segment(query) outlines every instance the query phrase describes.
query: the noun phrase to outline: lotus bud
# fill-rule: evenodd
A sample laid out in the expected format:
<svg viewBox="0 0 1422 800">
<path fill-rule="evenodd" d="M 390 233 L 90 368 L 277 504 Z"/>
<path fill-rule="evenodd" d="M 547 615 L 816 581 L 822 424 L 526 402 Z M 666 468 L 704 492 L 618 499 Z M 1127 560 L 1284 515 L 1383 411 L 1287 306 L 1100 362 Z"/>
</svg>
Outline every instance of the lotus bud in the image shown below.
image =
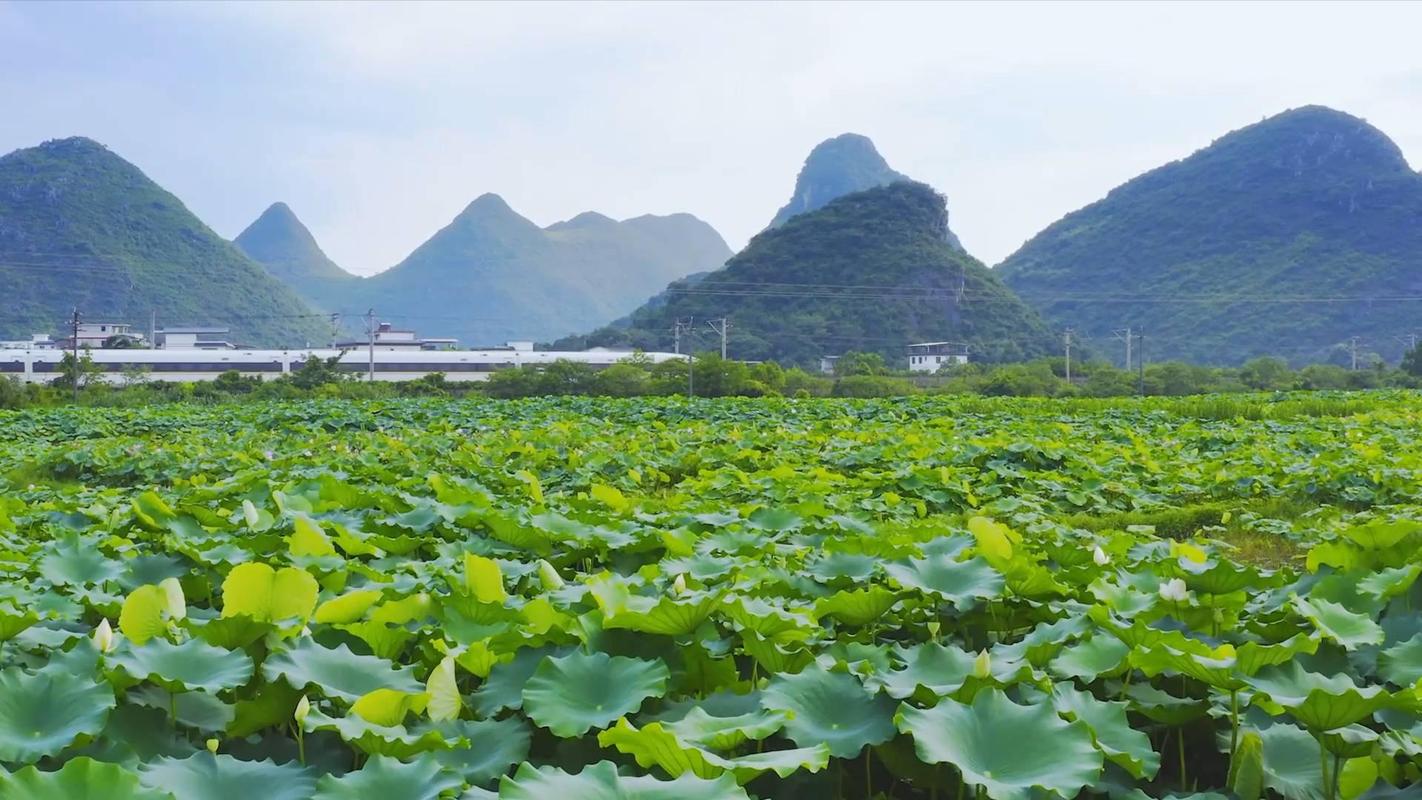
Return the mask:
<svg viewBox="0 0 1422 800">
<path fill-rule="evenodd" d="M 219 740 L 215 738 L 210 738 L 206 740 L 206 749 L 212 754 L 216 755 L 219 747 Z"/>
<path fill-rule="evenodd" d="M 1179 578 L 1175 578 L 1162 583 L 1159 589 L 1159 595 L 1162 599 L 1173 602 L 1182 602 L 1186 600 L 1188 596 L 1188 591 L 1185 582 Z"/>
<path fill-rule="evenodd" d="M 164 592 L 165 610 L 170 618 L 178 621 L 186 618 L 186 603 L 184 593 L 180 583 L 177 578 L 169 577 L 159 583 L 159 588 Z"/>
<path fill-rule="evenodd" d="M 687 586 L 684 574 L 679 573 L 673 582 L 672 589 L 674 594 L 679 595 L 685 594 L 687 591 Z"/>
<path fill-rule="evenodd" d="M 310 711 L 310 704 L 307 697 L 303 695 L 296 705 L 293 715 L 294 720 L 299 727 L 309 715 Z"/>
<path fill-rule="evenodd" d="M 1102 548 L 1099 545 L 1094 548 L 1092 556 L 1093 558 L 1093 562 L 1098 566 L 1107 566 L 1110 562 L 1110 558 Z"/>
<path fill-rule="evenodd" d="M 106 653 L 111 652 L 117 645 L 116 637 L 108 620 L 104 618 L 95 629 L 92 635 L 92 640 L 97 649 L 102 653 Z"/>
<path fill-rule="evenodd" d="M 974 678 L 983 679 L 987 679 L 991 677 L 991 659 L 990 654 L 986 649 L 979 652 L 974 661 L 972 674 Z"/>
<path fill-rule="evenodd" d="M 561 576 L 553 565 L 546 560 L 540 559 L 538 563 L 538 572 L 540 581 L 543 589 L 547 591 L 555 591 L 564 587 L 565 583 Z"/>
<path fill-rule="evenodd" d="M 940 621 L 934 620 L 927 623 L 927 628 L 932 638 L 936 640 L 940 633 L 942 627 Z"/>
</svg>

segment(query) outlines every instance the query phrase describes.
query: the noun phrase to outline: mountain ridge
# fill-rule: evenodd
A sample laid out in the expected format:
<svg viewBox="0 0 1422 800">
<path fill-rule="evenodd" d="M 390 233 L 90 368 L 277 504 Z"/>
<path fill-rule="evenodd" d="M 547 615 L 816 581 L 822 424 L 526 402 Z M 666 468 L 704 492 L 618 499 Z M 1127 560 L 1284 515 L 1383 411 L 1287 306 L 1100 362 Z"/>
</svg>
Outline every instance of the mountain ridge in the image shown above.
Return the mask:
<svg viewBox="0 0 1422 800">
<path fill-rule="evenodd" d="M 1119 328 L 1146 329 L 1155 358 L 1178 358 L 1205 363 L 1236 363 L 1259 355 L 1282 355 L 1295 362 L 1339 360 L 1353 335 L 1367 338 L 1369 348 L 1393 359 L 1401 353 L 1393 337 L 1412 329 L 1416 308 L 1387 298 L 1422 293 L 1422 176 L 1412 170 L 1394 142 L 1364 120 L 1323 106 L 1304 106 L 1230 132 L 1188 156 L 1146 172 L 1039 232 L 996 268 L 1001 278 L 1052 322 L 1106 341 Z"/>
</svg>

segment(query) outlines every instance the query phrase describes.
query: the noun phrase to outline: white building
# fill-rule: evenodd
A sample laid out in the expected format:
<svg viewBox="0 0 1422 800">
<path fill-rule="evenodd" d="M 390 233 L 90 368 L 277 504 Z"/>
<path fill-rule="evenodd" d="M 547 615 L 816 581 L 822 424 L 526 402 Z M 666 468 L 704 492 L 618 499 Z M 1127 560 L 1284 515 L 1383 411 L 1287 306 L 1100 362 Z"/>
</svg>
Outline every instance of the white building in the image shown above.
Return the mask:
<svg viewBox="0 0 1422 800">
<path fill-rule="evenodd" d="M 105 343 L 115 337 L 126 338 L 137 344 L 143 344 L 145 339 L 143 334 L 133 332 L 129 324 L 123 323 L 95 321 L 97 322 L 78 322 L 75 335 L 66 337 L 58 342 L 63 349 L 71 349 L 76 338 L 78 348 L 98 349 L 104 347 Z"/>
<path fill-rule="evenodd" d="M 166 327 L 155 330 L 156 346 L 162 349 L 181 350 L 212 350 L 233 349 L 234 345 L 226 340 L 226 336 L 230 333 L 230 329 L 225 327 L 205 327 L 185 326 L 183 327 Z"/>
<path fill-rule="evenodd" d="M 831 375 L 835 374 L 835 368 L 840 356 L 825 355 L 821 357 L 819 363 L 819 369 L 822 374 Z"/>
<path fill-rule="evenodd" d="M 910 372 L 934 373 L 947 364 L 968 364 L 967 346 L 963 343 L 951 342 L 927 342 L 907 345 Z"/>
<path fill-rule="evenodd" d="M 373 346 L 375 351 L 452 350 L 457 346 L 459 340 L 451 338 L 419 338 L 413 330 L 394 329 L 391 323 L 379 322 L 373 335 L 373 345 L 370 338 L 335 343 L 336 349 L 369 349 Z M 532 349 L 531 342 L 528 349 Z"/>
<path fill-rule="evenodd" d="M 46 349 L 51 350 L 57 348 L 57 343 L 47 334 L 32 334 L 31 338 L 26 340 L 8 340 L 0 341 L 0 350 L 25 350 Z"/>
</svg>

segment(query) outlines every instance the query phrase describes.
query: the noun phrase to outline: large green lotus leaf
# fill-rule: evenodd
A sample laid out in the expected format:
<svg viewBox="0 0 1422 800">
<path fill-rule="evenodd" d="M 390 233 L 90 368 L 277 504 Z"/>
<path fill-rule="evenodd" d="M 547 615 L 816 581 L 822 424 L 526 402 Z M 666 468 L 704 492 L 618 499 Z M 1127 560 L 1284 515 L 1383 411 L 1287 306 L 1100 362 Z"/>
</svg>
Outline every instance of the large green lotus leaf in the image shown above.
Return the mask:
<svg viewBox="0 0 1422 800">
<path fill-rule="evenodd" d="M 140 767 L 142 785 L 168 793 L 182 800 L 310 800 L 316 782 L 307 770 L 293 763 L 278 765 L 270 761 L 242 761 L 227 755 L 200 752 L 181 759 L 164 757 Z"/>
<path fill-rule="evenodd" d="M 1263 742 L 1264 780 L 1268 788 L 1291 800 L 1325 800 L 1319 746 L 1317 740 L 1307 732 L 1293 725 L 1276 724 L 1258 732 Z"/>
<path fill-rule="evenodd" d="M 701 779 L 688 774 L 670 781 L 661 781 L 649 776 L 627 777 L 619 775 L 616 766 L 610 762 L 604 761 L 586 767 L 580 773 L 570 774 L 553 767 L 536 767 L 527 763 L 522 764 L 513 776 L 506 776 L 502 779 L 498 796 L 502 800 L 617 800 L 750 800 L 731 775 L 724 775 L 714 780 Z"/>
<path fill-rule="evenodd" d="M 1309 599 L 1295 597 L 1293 603 L 1294 610 L 1301 616 L 1309 620 L 1322 635 L 1347 649 L 1353 649 L 1368 645 L 1382 644 L 1385 637 L 1382 628 L 1368 616 L 1353 612 L 1341 605 L 1321 598 Z"/>
<path fill-rule="evenodd" d="M 1050 671 L 1060 678 L 1079 678 L 1088 683 L 1103 675 L 1116 675 L 1125 664 L 1130 648 L 1118 638 L 1108 635 L 1098 635 L 1067 647 L 1050 663 Z"/>
<path fill-rule="evenodd" d="M 463 780 L 457 776 L 446 771 L 428 755 L 406 763 L 383 756 L 372 756 L 361 769 L 338 778 L 328 775 L 319 780 L 313 800 L 348 800 L 354 798 L 384 798 L 390 800 L 437 800 L 443 792 L 462 788 Z"/>
<path fill-rule="evenodd" d="M 1058 713 L 1065 717 L 1082 722 L 1090 729 L 1097 746 L 1109 760 L 1125 769 L 1138 779 L 1152 779 L 1159 770 L 1160 758 L 1153 748 L 1148 735 L 1130 727 L 1127 714 L 1127 703 L 1100 701 L 1089 693 L 1074 690 L 1065 685 L 1058 685 L 1053 690 L 1052 699 Z"/>
<path fill-rule="evenodd" d="M 651 661 L 597 653 L 574 652 L 565 656 L 548 658 L 537 667 L 523 688 L 523 709 L 530 719 L 561 737 L 568 738 L 580 736 L 592 728 L 604 728 L 620 717 L 636 712 L 647 698 L 663 696 L 671 673 L 662 660 Z"/>
<path fill-rule="evenodd" d="M 1206 713 L 1206 705 L 1201 701 L 1191 698 L 1177 697 L 1147 683 L 1139 682 L 1130 685 L 1125 692 L 1131 703 L 1131 710 L 1141 713 L 1153 721 L 1168 725 L 1175 726 L 1202 716 Z"/>
<path fill-rule="evenodd" d="M 817 624 L 809 609 L 792 610 L 760 598 L 742 596 L 728 600 L 722 604 L 722 609 L 727 616 L 743 629 L 751 631 L 763 638 L 790 637 L 800 634 L 807 635 Z"/>
<path fill-rule="evenodd" d="M 1307 728 L 1318 731 L 1334 730 L 1361 721 L 1389 704 L 1392 699 L 1381 686 L 1358 687 L 1345 673 L 1327 676 L 1307 671 L 1295 660 L 1286 665 L 1267 668 L 1247 681 L 1251 686 L 1285 709 Z"/>
<path fill-rule="evenodd" d="M 1260 586 L 1261 582 L 1258 570 L 1251 566 L 1243 565 L 1225 560 L 1197 562 L 1187 558 L 1180 558 L 1177 562 L 1181 568 L 1180 573 L 1189 589 L 1198 593 L 1210 595 L 1222 595 Z"/>
<path fill-rule="evenodd" d="M 1414 637 L 1406 641 L 1397 644 L 1383 651 L 1379 656 L 1378 673 L 1391 683 L 1404 688 L 1414 686 L 1422 677 L 1422 637 Z"/>
<path fill-rule="evenodd" d="M 889 672 L 871 674 L 865 684 L 871 688 L 882 687 L 886 694 L 896 699 L 903 699 L 911 696 L 921 687 L 939 696 L 945 696 L 958 690 L 972 673 L 976 656 L 953 646 L 934 643 L 925 643 L 898 650 L 898 654 L 904 664 L 903 668 Z"/>
<path fill-rule="evenodd" d="M 39 621 L 39 616 L 32 611 L 16 609 L 8 604 L 0 603 L 0 643 L 5 642 L 29 628 Z"/>
<path fill-rule="evenodd" d="M 377 689 L 390 689 L 416 694 L 424 687 L 417 681 L 413 667 L 396 668 L 390 661 L 373 656 L 353 653 L 345 644 L 329 649 L 308 638 L 303 638 L 287 650 L 270 655 L 263 665 L 263 674 L 270 682 L 282 677 L 297 690 L 313 685 L 325 696 L 352 702 Z"/>
<path fill-rule="evenodd" d="M 34 674 L 11 668 L 0 672 L 0 761 L 22 764 L 33 762 L 42 757 L 56 755 L 82 736 L 94 736 L 102 730 L 116 699 L 109 686 L 66 670 L 53 668 Z"/>
<path fill-rule="evenodd" d="M 269 634 L 277 632 L 277 627 L 271 623 L 255 620 L 245 615 L 227 617 L 217 617 L 199 622 L 190 617 L 186 620 L 188 628 L 195 636 L 212 645 L 228 649 L 237 649 L 244 648 Z"/>
<path fill-rule="evenodd" d="M 847 625 L 865 625 L 886 613 L 898 600 L 898 594 L 879 585 L 873 585 L 860 589 L 839 591 L 832 595 L 817 600 L 814 609 L 817 617 L 831 617 Z"/>
<path fill-rule="evenodd" d="M 827 583 L 840 579 L 856 582 L 867 582 L 876 572 L 880 563 L 880 559 L 861 553 L 831 552 L 816 560 L 807 567 L 806 572 L 817 580 Z"/>
<path fill-rule="evenodd" d="M 927 763 L 949 763 L 958 769 L 967 783 L 983 787 L 992 800 L 1028 800 L 1041 790 L 1072 798 L 1098 778 L 1103 764 L 1102 754 L 1094 747 L 1091 732 L 1083 722 L 1064 722 L 1050 703 L 1020 707 L 997 689 L 979 691 L 971 706 L 947 700 L 928 710 L 904 706 L 896 717 L 899 729 L 913 737 L 920 759 Z"/>
<path fill-rule="evenodd" d="M 667 728 L 684 741 L 722 752 L 732 750 L 749 741 L 760 741 L 782 729 L 789 717 L 788 712 L 767 710 L 759 708 L 746 713 L 727 716 L 714 716 L 704 708 L 698 706 L 690 709 L 680 719 L 666 724 Z"/>
<path fill-rule="evenodd" d="M 38 567 L 41 575 L 47 580 L 56 585 L 88 586 L 99 585 L 116 580 L 124 573 L 124 565 L 120 560 L 109 558 L 98 547 L 95 541 L 88 541 L 70 537 L 57 541 L 40 560 Z"/>
<path fill-rule="evenodd" d="M 857 756 L 865 745 L 881 744 L 894 736 L 893 712 L 895 703 L 887 697 L 872 694 L 857 680 L 849 674 L 830 672 L 816 665 L 796 675 L 777 675 L 762 692 L 762 705 L 768 710 L 789 712 L 791 716 L 785 727 L 786 735 L 800 747 L 812 747 L 820 743 L 826 743 L 835 757 L 850 758 Z"/>
<path fill-rule="evenodd" d="M 1237 690 L 1245 685 L 1238 670 L 1234 647 L 1226 645 L 1217 648 L 1182 638 L 1168 644 L 1162 640 L 1153 645 L 1136 649 L 1130 653 L 1129 659 L 1132 666 L 1140 670 L 1148 677 L 1155 677 L 1168 671 L 1188 676 L 1212 687 L 1227 690 Z M 1171 645 L 1177 644 L 1190 649 L 1183 651 Z"/>
<path fill-rule="evenodd" d="M 433 757 L 447 769 L 463 776 L 466 781 L 474 785 L 484 784 L 505 773 L 509 767 L 522 761 L 528 756 L 532 731 L 529 725 L 518 717 L 499 720 L 482 720 L 473 722 L 457 720 L 435 726 L 450 740 L 464 740 L 468 743 L 456 745 L 447 750 L 436 750 Z"/>
<path fill-rule="evenodd" d="M 252 660 L 242 650 L 231 651 L 209 645 L 200 640 L 192 639 L 176 645 L 162 639 L 155 639 L 139 646 L 123 646 L 106 657 L 107 662 L 117 666 L 138 680 L 151 679 L 169 689 L 197 690 L 214 693 L 246 684 L 253 674 Z"/>
<path fill-rule="evenodd" d="M 368 610 L 383 598 L 383 592 L 376 590 L 356 590 L 322 603 L 316 610 L 313 618 L 316 622 L 326 624 L 338 624 L 355 622 L 365 615 Z"/>
<path fill-rule="evenodd" d="M 625 754 L 630 755 L 644 768 L 658 767 L 675 778 L 688 773 L 701 778 L 715 778 L 726 772 L 733 773 L 739 783 L 747 783 L 766 771 L 774 771 L 781 779 L 801 770 L 816 772 L 827 766 L 830 756 L 828 747 L 823 744 L 808 748 L 769 751 L 736 758 L 727 758 L 683 740 L 661 723 L 653 722 L 639 730 L 623 717 L 615 726 L 600 733 L 597 742 L 604 747 L 612 747 Z"/>
<path fill-rule="evenodd" d="M 1270 645 L 1251 642 L 1246 643 L 1236 648 L 1235 653 L 1236 669 L 1245 676 L 1255 675 L 1263 668 L 1285 663 L 1300 654 L 1312 654 L 1316 652 L 1319 642 L 1317 637 L 1299 634 L 1279 643 Z"/>
<path fill-rule="evenodd" d="M 313 708 L 301 725 L 308 731 L 334 731 L 348 744 L 368 754 L 389 756 L 403 760 L 422 753 L 446 749 L 459 743 L 458 738 L 446 734 L 442 729 L 434 727 L 408 728 L 402 725 L 388 726 L 370 722 L 354 714 L 336 718 L 331 717 Z"/>
<path fill-rule="evenodd" d="M 0 796 L 8 800 L 175 800 L 171 794 L 141 787 L 137 775 L 117 765 L 101 762 L 85 757 L 71 759 L 59 770 L 52 772 L 41 772 L 31 765 L 7 777 L 0 769 Z"/>
<path fill-rule="evenodd" d="M 604 604 L 600 598 L 599 603 L 604 613 L 603 627 L 610 629 L 619 628 L 669 636 L 680 636 L 692 632 L 716 609 L 720 602 L 719 595 L 703 592 L 690 592 L 684 597 L 663 596 L 656 598 L 631 595 L 620 605 Z M 596 599 L 599 593 L 594 588 L 593 594 Z"/>
<path fill-rule="evenodd" d="M 122 605 L 119 620 L 120 631 L 135 644 L 141 645 L 154 638 L 162 636 L 168 631 L 167 603 L 165 593 L 158 585 L 145 585 L 139 587 L 129 594 Z"/>
<path fill-rule="evenodd" d="M 225 731 L 234 719 L 234 708 L 214 695 L 199 691 L 181 691 L 174 694 L 157 686 L 139 686 L 129 691 L 125 699 L 129 703 L 159 710 L 167 717 L 176 711 L 176 720 L 182 725 L 210 732 Z M 164 724 L 171 726 L 171 716 Z"/>
<path fill-rule="evenodd" d="M 1403 567 L 1378 569 L 1366 575 L 1357 581 L 1357 587 L 1359 591 L 1379 601 L 1384 601 L 1405 594 L 1422 574 L 1422 564 L 1412 564 Z"/>
<path fill-rule="evenodd" d="M 222 616 L 246 615 L 257 621 L 278 622 L 295 618 L 304 620 L 310 616 L 315 607 L 319 589 L 316 579 L 303 569 L 288 567 L 277 570 L 263 563 L 245 563 L 234 567 L 224 580 L 222 586 Z"/>
<path fill-rule="evenodd" d="M 980 557 L 959 562 L 948 556 L 933 556 L 919 559 L 908 559 L 906 563 L 887 562 L 883 565 L 886 573 L 902 586 L 947 600 L 960 609 L 970 609 L 978 600 L 996 598 L 1002 594 L 1005 584 L 1003 576 Z"/>
<path fill-rule="evenodd" d="M 563 650 L 552 648 L 527 648 L 518 651 L 511 661 L 499 663 L 492 666 L 487 678 L 471 698 L 471 706 L 480 717 L 492 717 L 504 709 L 520 709 L 523 703 L 523 691 L 527 682 L 546 658 L 566 654 Z"/>
</svg>

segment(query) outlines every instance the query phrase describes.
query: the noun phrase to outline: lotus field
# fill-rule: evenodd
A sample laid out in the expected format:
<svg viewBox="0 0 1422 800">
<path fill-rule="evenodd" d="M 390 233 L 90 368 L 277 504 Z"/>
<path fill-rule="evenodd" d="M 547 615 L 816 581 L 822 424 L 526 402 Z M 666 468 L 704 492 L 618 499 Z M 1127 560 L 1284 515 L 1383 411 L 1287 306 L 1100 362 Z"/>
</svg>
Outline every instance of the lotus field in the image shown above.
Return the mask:
<svg viewBox="0 0 1422 800">
<path fill-rule="evenodd" d="M 922 398 L 898 401 L 549 399 L 509 402 L 428 400 L 0 412 L 0 799 L 151 800 L 766 798 L 1288 798 L 1294 800 L 1419 797 L 1422 774 L 1422 397 L 1391 394 L 1108 402 Z"/>
</svg>

